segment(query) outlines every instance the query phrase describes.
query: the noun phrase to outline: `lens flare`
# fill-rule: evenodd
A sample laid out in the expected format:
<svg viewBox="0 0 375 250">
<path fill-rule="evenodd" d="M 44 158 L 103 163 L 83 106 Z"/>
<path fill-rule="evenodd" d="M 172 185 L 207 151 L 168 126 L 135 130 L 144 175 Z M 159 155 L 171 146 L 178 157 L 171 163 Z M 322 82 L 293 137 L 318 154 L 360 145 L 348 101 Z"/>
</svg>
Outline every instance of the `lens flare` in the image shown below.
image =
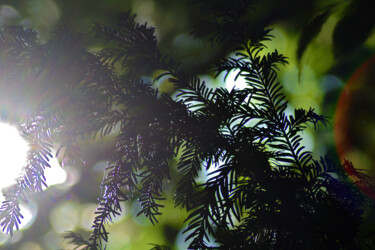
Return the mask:
<svg viewBox="0 0 375 250">
<path fill-rule="evenodd" d="M 367 175 L 366 184 L 371 183 L 374 188 L 363 187 L 362 184 L 365 180 L 359 181 L 357 177 L 353 176 L 347 171 L 349 175 L 353 178 L 356 184 L 361 188 L 363 192 L 375 199 L 375 179 L 371 178 L 375 176 L 375 169 L 374 165 L 375 161 L 375 81 L 375 55 L 363 63 L 354 73 L 349 79 L 342 92 L 339 98 L 335 113 L 334 126 L 334 132 L 336 149 L 341 161 L 348 165 L 348 161 L 353 162 L 354 167 L 358 170 L 365 170 L 363 177 Z"/>
</svg>

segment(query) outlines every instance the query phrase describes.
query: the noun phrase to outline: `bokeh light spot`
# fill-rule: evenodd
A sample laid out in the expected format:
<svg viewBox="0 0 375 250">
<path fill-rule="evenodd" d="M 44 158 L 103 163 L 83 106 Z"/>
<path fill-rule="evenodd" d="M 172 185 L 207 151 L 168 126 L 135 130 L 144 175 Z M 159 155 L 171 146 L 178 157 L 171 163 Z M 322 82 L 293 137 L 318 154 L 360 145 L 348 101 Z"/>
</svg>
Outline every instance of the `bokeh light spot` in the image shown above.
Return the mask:
<svg viewBox="0 0 375 250">
<path fill-rule="evenodd" d="M 42 248 L 39 244 L 34 242 L 29 241 L 24 243 L 20 246 L 19 250 L 42 250 Z"/>
<path fill-rule="evenodd" d="M 95 212 L 98 206 L 96 203 L 87 203 L 89 204 L 82 205 L 80 220 L 80 224 L 81 228 L 88 230 L 91 230 L 92 225 L 95 218 Z"/>
<path fill-rule="evenodd" d="M 6 6 L 1 7 L 0 12 L 0 25 L 4 25 L 11 24 L 19 19 L 20 19 L 21 16 L 20 15 L 13 7 L 5 5 Z"/>
<path fill-rule="evenodd" d="M 50 214 L 49 219 L 50 219 L 50 223 L 54 231 L 58 233 L 62 233 L 66 231 L 72 231 L 78 227 L 80 221 L 79 214 L 80 206 L 74 202 L 68 201 L 64 203 L 55 208 Z"/>
<path fill-rule="evenodd" d="M 28 228 L 32 225 L 36 218 L 37 212 L 37 207 L 35 203 L 31 201 L 28 202 L 28 203 L 24 205 L 22 203 L 20 206 L 21 212 L 24 218 L 22 219 L 20 227 L 20 230 L 24 230 Z"/>
<path fill-rule="evenodd" d="M 48 186 L 56 185 L 64 183 L 67 179 L 67 175 L 66 170 L 61 167 L 59 162 L 57 158 L 56 157 L 52 157 L 49 162 L 51 167 L 52 168 L 46 168 L 45 171 L 46 182 Z"/>
</svg>

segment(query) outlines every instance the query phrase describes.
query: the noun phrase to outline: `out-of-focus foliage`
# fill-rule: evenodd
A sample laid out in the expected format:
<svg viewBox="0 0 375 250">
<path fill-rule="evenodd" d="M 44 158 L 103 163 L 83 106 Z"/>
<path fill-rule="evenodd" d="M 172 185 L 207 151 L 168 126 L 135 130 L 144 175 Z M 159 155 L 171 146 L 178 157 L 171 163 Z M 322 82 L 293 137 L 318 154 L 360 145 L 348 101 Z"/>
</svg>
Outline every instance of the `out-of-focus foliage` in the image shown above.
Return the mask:
<svg viewBox="0 0 375 250">
<path fill-rule="evenodd" d="M 375 24 L 375 19 L 373 15 L 373 10 L 375 7 L 374 1 L 368 0 L 354 0 L 350 1 L 341 1 L 325 7 L 321 13 L 317 14 L 305 28 L 301 35 L 298 48 L 298 59 L 301 59 L 304 51 L 308 45 L 319 33 L 322 27 L 326 22 L 331 14 L 339 14 L 339 19 L 335 26 L 332 35 L 333 45 L 333 50 L 336 57 L 345 55 L 361 46 L 370 36 L 373 33 Z"/>
<path fill-rule="evenodd" d="M 334 100 L 338 98 L 338 92 L 349 75 L 375 48 L 370 39 L 363 43 L 372 33 L 373 20 L 369 11 L 373 1 L 265 1 L 255 4 L 250 1 L 207 1 L 193 4 L 187 1 L 69 1 L 36 0 L 32 1 L 9 1 L 1 8 L 11 14 L 3 23 L 28 25 L 37 29 L 37 33 L 20 29 L 3 29 L 4 34 L 2 75 L 10 85 L 2 84 L 3 108 L 14 111 L 11 120 L 15 123 L 22 124 L 28 138 L 33 136 L 36 162 L 49 157 L 50 140 L 63 146 L 60 160 L 69 164 L 82 165 L 81 181 L 66 192 L 57 192 L 59 201 L 48 203 L 53 208 L 50 222 L 55 231 L 73 230 L 88 236 L 88 229 L 77 222 L 68 229 L 58 215 L 77 221 L 102 194 L 91 243 L 100 242 L 97 236 L 107 237 L 103 224 L 111 213 L 123 208 L 128 216 L 110 227 L 108 249 L 139 249 L 170 245 L 192 233 L 195 240 L 192 244 L 206 244 L 213 237 L 200 238 L 202 232 L 211 227 L 221 244 L 283 245 L 293 239 L 296 246 L 302 246 L 312 232 L 308 226 L 298 234 L 286 233 L 298 227 L 298 219 L 281 223 L 279 219 L 293 216 L 318 227 L 320 233 L 327 232 L 332 239 L 343 238 L 329 243 L 344 246 L 358 243 L 353 235 L 366 239 L 365 230 L 356 235 L 358 219 L 363 207 L 358 204 L 350 204 L 352 195 L 361 200 L 356 192 L 342 194 L 343 190 L 356 190 L 345 185 L 332 171 L 344 178 L 347 174 L 343 173 L 337 164 L 327 160 L 313 161 L 311 152 L 296 147 L 298 152 L 312 173 L 300 173 L 293 176 L 285 172 L 289 157 L 282 147 L 284 141 L 275 134 L 271 135 L 267 127 L 277 130 L 277 116 L 261 119 L 254 129 L 266 138 L 273 138 L 278 143 L 254 141 L 254 134 L 235 133 L 231 135 L 241 148 L 229 150 L 230 145 L 213 146 L 216 140 L 231 141 L 226 129 L 240 128 L 237 121 L 247 130 L 246 115 L 257 109 L 248 103 L 249 107 L 242 103 L 251 94 L 259 102 L 266 101 L 261 95 L 257 97 L 264 87 L 253 74 L 253 67 L 261 69 L 270 79 L 275 102 L 281 95 L 277 79 L 281 79 L 291 104 L 286 111 L 282 104 L 279 111 L 285 122 L 293 123 L 314 121 L 317 116 L 309 107 L 315 107 L 332 116 Z M 212 74 L 211 64 L 229 55 L 228 59 L 218 64 L 216 70 L 233 71 L 253 87 L 244 91 L 207 88 L 195 75 Z M 290 64 L 278 75 L 272 66 L 283 61 L 272 53 L 257 65 L 257 39 L 252 39 L 248 45 L 243 43 L 269 25 L 276 27 L 273 41 L 263 41 L 270 48 L 277 48 L 289 57 Z M 53 239 L 54 232 L 47 225 L 49 209 L 43 208 L 33 226 L 35 230 L 25 231 L 23 240 L 18 245 L 35 246 L 36 237 Z M 175 203 L 189 210 L 191 222 L 186 235 L 179 237 L 185 213 L 172 218 L 173 204 L 167 194 L 173 193 L 177 185 Z M 29 163 L 27 189 L 40 189 L 44 165 Z M 92 188 L 93 179 L 99 184 L 103 177 L 90 169 L 102 160 L 110 162 L 102 188 Z M 323 191 L 311 195 L 302 191 L 321 181 L 321 174 L 335 197 L 329 197 Z M 110 21 L 118 11 L 131 9 L 139 15 L 135 18 L 139 25 L 126 18 L 114 26 Z M 133 197 L 126 197 L 129 191 L 135 194 L 139 191 L 142 208 L 132 205 L 124 208 L 112 195 L 134 201 Z M 156 91 L 148 82 L 155 78 L 160 80 L 154 83 L 162 92 L 172 94 L 179 89 L 180 96 L 177 103 Z M 331 135 L 324 136 L 321 144 L 319 153 L 333 152 Z M 140 160 L 119 157 L 122 152 L 144 152 L 147 157 Z M 136 216 L 140 211 L 149 216 L 152 221 L 160 220 L 157 229 Z M 113 172 L 124 162 L 133 164 L 134 173 Z M 202 168 L 217 172 L 193 185 Z M 98 146 L 100 139 L 86 139 L 98 131 L 105 136 L 106 146 Z M 92 38 L 91 24 L 95 22 L 99 22 L 95 30 L 107 43 Z M 58 243 L 40 239 L 37 243 L 47 248 L 56 248 Z M 248 161 L 264 167 L 264 171 L 247 170 Z M 202 203 L 193 199 L 193 192 L 197 192 L 197 197 L 213 197 Z M 124 190 L 112 184 L 122 180 L 126 182 Z M 263 208 L 258 211 L 248 203 L 250 199 Z M 254 158 L 236 153 L 245 150 L 254 154 Z M 302 136 L 298 133 L 292 137 L 297 146 Z M 346 25 L 352 31 L 350 37 L 343 31 Z M 362 217 L 371 222 L 371 210 Z M 237 114 L 229 119 L 232 110 L 240 107 Z M 68 24 L 72 29 L 55 29 L 59 24 L 63 27 Z M 225 81 L 220 78 L 213 83 L 223 86 Z M 254 228 L 254 224 L 266 225 L 266 229 Z M 78 146 L 82 149 L 79 161 L 76 154 Z M 275 186 L 279 193 L 268 196 Z M 31 134 L 36 124 L 40 133 Z M 167 137 L 174 131 L 180 138 Z M 226 171 L 232 171 L 232 177 L 226 179 Z M 306 182 L 300 179 L 305 175 L 312 179 Z M 168 199 L 159 203 L 159 194 Z M 191 128 L 179 127 L 185 121 Z M 218 182 L 223 189 L 212 189 Z M 365 22 L 364 28 L 356 29 L 361 22 Z M 245 141 L 256 144 L 253 150 Z M 314 244 L 329 244 L 318 239 Z M 22 183 L 13 190 L 23 190 Z M 114 151 L 119 158 L 112 162 Z M 88 237 L 83 237 L 79 243 L 85 243 Z M 164 55 L 172 55 L 179 63 Z M 269 104 L 264 104 L 265 110 L 270 110 Z M 137 133 L 147 128 L 145 135 Z M 67 234 L 77 240 L 77 234 Z M 214 210 L 215 204 L 221 204 L 219 209 Z M 15 200 L 10 206 L 18 208 Z M 342 57 L 334 59 L 334 52 Z M 277 211 L 295 211 L 285 214 Z M 162 182 L 163 176 L 171 181 Z M 233 168 L 237 164 L 246 168 Z M 151 26 L 142 25 L 146 20 Z M 245 203 L 243 212 L 239 207 Z M 246 54 L 246 48 L 253 51 Z M 310 134 L 317 133 L 311 128 Z M 259 55 L 267 55 L 263 50 Z M 236 51 L 243 55 L 235 56 Z"/>
</svg>

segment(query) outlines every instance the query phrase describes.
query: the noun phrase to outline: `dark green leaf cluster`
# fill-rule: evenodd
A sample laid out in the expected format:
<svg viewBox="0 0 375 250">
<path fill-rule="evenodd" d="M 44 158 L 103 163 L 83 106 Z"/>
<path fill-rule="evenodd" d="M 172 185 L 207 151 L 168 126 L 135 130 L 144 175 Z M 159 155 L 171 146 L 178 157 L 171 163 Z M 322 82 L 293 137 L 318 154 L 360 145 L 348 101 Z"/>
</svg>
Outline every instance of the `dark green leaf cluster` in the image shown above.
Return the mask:
<svg viewBox="0 0 375 250">
<path fill-rule="evenodd" d="M 323 10 L 311 19 L 310 23 L 306 25 L 300 37 L 297 52 L 297 57 L 299 61 L 302 58 L 303 54 L 307 47 L 320 32 L 323 26 L 331 15 L 338 13 L 339 19 L 335 25 L 332 35 L 333 45 L 333 51 L 336 57 L 342 56 L 353 51 L 362 45 L 371 35 L 374 29 L 375 23 L 375 18 L 372 17 L 375 6 L 374 1 L 368 0 L 352 0 L 348 1 L 338 2 L 337 3 L 326 6 Z"/>
<path fill-rule="evenodd" d="M 9 71 L 10 77 L 17 78 L 17 70 L 29 72 L 30 80 L 25 85 L 34 84 L 36 96 L 49 89 L 53 97 L 42 100 L 20 123 L 24 129 L 26 137 L 33 147 L 23 177 L 9 190 L 0 210 L 2 228 L 10 233 L 20 222 L 19 202 L 31 191 L 41 191 L 45 182 L 43 171 L 51 157 L 52 143 L 59 143 L 62 148 L 56 154 L 65 153 L 64 162 L 76 159 L 78 137 L 116 135 L 115 143 L 106 168 L 91 236 L 87 241 L 77 234 L 69 232 L 63 236 L 86 249 L 103 249 L 109 239 L 106 224 L 123 212 L 121 203 L 136 197 L 142 208 L 140 212 L 154 224 L 162 213 L 165 183 L 172 178 L 172 170 L 179 173 L 174 199 L 176 207 L 188 210 L 186 237 L 191 249 L 207 249 L 213 247 L 225 249 L 284 249 L 357 248 L 361 242 L 357 235 L 365 200 L 353 185 L 347 181 L 347 173 L 337 164 L 324 157 L 314 160 L 311 152 L 305 149 L 301 134 L 307 126 L 327 125 L 325 118 L 312 110 L 296 109 L 293 114 L 287 114 L 288 105 L 277 77 L 278 67 L 287 63 L 286 58 L 278 52 L 265 52 L 263 42 L 271 38 L 269 29 L 258 28 L 241 34 L 242 15 L 246 15 L 253 1 L 237 1 L 228 5 L 216 5 L 216 1 L 207 1 L 213 3 L 209 12 L 214 26 L 223 25 L 221 29 L 211 29 L 213 45 L 228 35 L 237 42 L 231 56 L 217 62 L 214 69 L 217 76 L 235 74 L 246 81 L 247 87 L 243 89 L 210 88 L 197 76 L 185 73 L 181 65 L 159 51 L 153 28 L 135 23 L 135 16 L 125 12 L 115 26 L 96 25 L 94 31 L 103 48 L 95 52 L 87 52 L 81 36 L 61 27 L 47 44 L 39 44 L 33 32 L 18 28 L 6 28 L 0 37 L 4 46 L 1 50 L 2 62 L 18 66 Z M 175 85 L 176 95 L 172 97 L 159 92 L 148 80 L 152 76 L 154 81 L 166 78 Z M 204 169 L 208 173 L 204 182 L 196 181 Z M 207 32 L 195 27 L 197 37 Z M 178 160 L 176 169 L 169 163 L 173 159 Z M 154 245 L 156 249 L 165 249 L 165 246 Z"/>
<path fill-rule="evenodd" d="M 224 42 L 233 45 L 237 44 L 247 38 L 249 34 L 252 34 L 254 30 L 258 30 L 260 27 L 255 27 L 248 17 L 253 13 L 254 7 L 257 1 L 252 0 L 226 1 L 214 1 L 211 0 L 207 1 L 194 1 L 202 10 L 202 18 L 192 28 L 192 35 L 196 37 L 207 37 L 212 44 L 217 43 L 222 43 Z"/>
</svg>

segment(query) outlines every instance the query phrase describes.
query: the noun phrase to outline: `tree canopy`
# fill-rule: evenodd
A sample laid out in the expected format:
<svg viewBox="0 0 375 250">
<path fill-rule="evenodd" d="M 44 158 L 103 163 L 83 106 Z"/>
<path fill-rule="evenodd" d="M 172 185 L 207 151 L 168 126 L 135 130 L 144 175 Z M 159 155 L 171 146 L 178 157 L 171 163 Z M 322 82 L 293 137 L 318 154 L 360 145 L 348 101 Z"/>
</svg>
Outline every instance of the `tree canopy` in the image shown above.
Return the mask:
<svg viewBox="0 0 375 250">
<path fill-rule="evenodd" d="M 22 175 L 4 193 L 5 199 L 0 209 L 1 227 L 8 233 L 18 230 L 23 217 L 19 204 L 35 199 L 33 193 L 45 193 L 46 181 L 44 173 L 55 153 L 63 166 L 74 165 L 92 169 L 95 164 L 85 152 L 90 143 L 107 145 L 99 157 L 106 161 L 102 182 L 91 180 L 89 175 L 77 189 L 97 188 L 97 192 L 87 199 L 98 202 L 89 237 L 83 232 L 68 231 L 63 234 L 64 239 L 83 249 L 105 249 L 111 237 L 109 224 L 124 213 L 124 202 L 139 203 L 140 208 L 136 215 L 147 217 L 152 225 L 171 213 L 163 210 L 168 202 L 173 202 L 175 209 L 185 211 L 185 227 L 183 236 L 191 249 L 219 248 L 224 249 L 333 249 L 370 249 L 374 242 L 373 228 L 367 228 L 366 219 L 371 220 L 374 206 L 373 178 L 359 169 L 348 159 L 337 158 L 328 151 L 327 155 L 319 155 L 306 147 L 303 134 L 307 129 L 324 130 L 331 125 L 327 115 L 316 112 L 314 107 L 297 107 L 288 102 L 279 69 L 288 65 L 288 58 L 277 50 L 268 50 L 266 45 L 274 39 L 270 24 L 277 19 L 287 20 L 287 13 L 276 12 L 277 3 L 272 5 L 266 1 L 260 6 L 254 1 L 217 1 L 190 2 L 189 7 L 202 12 L 185 14 L 195 18 L 181 40 L 193 46 L 183 45 L 186 50 L 168 53 L 168 34 L 159 44 L 157 29 L 144 22 L 137 22 L 136 15 L 130 11 L 117 15 L 113 20 L 95 23 L 90 32 L 83 32 L 72 24 L 56 26 L 45 40 L 35 30 L 19 26 L 2 26 L 0 36 L 1 88 L 8 90 L 1 97 L 2 109 L 11 109 L 14 113 L 3 118 L 17 126 L 30 146 L 27 162 Z M 308 53 L 308 46 L 319 33 L 324 23 L 339 9 L 344 11 L 333 31 L 333 56 L 345 58 L 369 37 L 374 24 L 372 19 L 357 33 L 353 33 L 352 43 L 342 43 L 340 38 L 347 37 L 342 27 L 350 27 L 357 31 L 356 25 L 369 16 L 368 7 L 373 5 L 372 1 L 361 0 L 327 5 L 304 27 L 296 51 L 300 74 L 298 81 L 302 81 L 304 53 Z M 246 82 L 245 88 L 224 88 L 225 83 L 233 76 L 237 82 Z M 191 38 L 203 43 L 202 47 L 208 50 L 199 56 Z M 154 249 L 168 249 L 167 245 L 149 242 Z M 272 16 L 256 14 L 262 11 L 276 13 Z M 298 1 L 289 1 L 288 4 L 298 6 Z M 347 23 L 352 17 L 356 17 L 351 25 Z"/>
</svg>

